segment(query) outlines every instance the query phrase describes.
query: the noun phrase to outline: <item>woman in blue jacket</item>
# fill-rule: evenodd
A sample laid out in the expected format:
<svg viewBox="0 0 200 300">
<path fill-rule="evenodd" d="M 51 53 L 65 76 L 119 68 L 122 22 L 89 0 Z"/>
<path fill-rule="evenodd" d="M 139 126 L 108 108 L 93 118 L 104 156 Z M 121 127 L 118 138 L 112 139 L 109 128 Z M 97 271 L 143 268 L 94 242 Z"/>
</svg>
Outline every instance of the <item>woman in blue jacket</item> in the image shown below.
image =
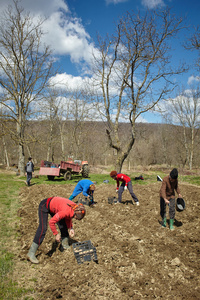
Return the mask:
<svg viewBox="0 0 200 300">
<path fill-rule="evenodd" d="M 91 201 L 90 205 L 91 204 L 94 204 L 93 194 L 95 189 L 95 184 L 91 181 L 87 179 L 83 179 L 78 182 L 72 194 L 69 198 L 69 200 L 73 200 L 75 197 L 81 193 Z"/>
</svg>

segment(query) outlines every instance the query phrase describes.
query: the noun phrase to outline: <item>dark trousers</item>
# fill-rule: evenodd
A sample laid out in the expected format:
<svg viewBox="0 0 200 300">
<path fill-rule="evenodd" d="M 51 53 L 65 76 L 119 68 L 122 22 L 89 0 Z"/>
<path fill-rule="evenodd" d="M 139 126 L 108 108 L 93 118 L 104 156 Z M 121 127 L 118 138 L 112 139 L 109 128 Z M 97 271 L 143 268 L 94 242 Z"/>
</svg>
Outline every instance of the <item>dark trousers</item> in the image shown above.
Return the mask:
<svg viewBox="0 0 200 300">
<path fill-rule="evenodd" d="M 127 185 L 127 187 L 129 191 L 130 194 L 135 202 L 139 202 L 138 198 L 136 196 L 133 191 L 132 183 L 130 180 Z M 118 191 L 118 201 L 121 202 L 122 200 L 122 194 L 124 190 L 125 184 L 124 182 L 123 182 L 120 187 Z"/>
<path fill-rule="evenodd" d="M 47 230 L 48 222 L 48 214 L 50 214 L 52 218 L 55 215 L 48 210 L 50 209 L 46 207 L 47 201 L 47 199 L 45 199 L 40 202 L 38 210 L 39 220 L 39 225 L 34 238 L 33 242 L 34 242 L 40 246 L 43 241 Z M 62 239 L 69 236 L 68 229 L 64 219 L 62 219 L 57 223 L 60 231 L 61 233 L 61 237 Z"/>
<path fill-rule="evenodd" d="M 32 172 L 27 172 L 27 184 L 30 185 L 30 182 L 32 178 Z"/>
<path fill-rule="evenodd" d="M 172 198 L 168 200 L 170 201 L 169 205 L 169 215 L 170 219 L 174 219 L 175 217 L 175 198 Z M 160 199 L 160 214 L 163 220 L 163 218 L 166 218 L 166 204 L 163 198 L 161 196 Z"/>
</svg>

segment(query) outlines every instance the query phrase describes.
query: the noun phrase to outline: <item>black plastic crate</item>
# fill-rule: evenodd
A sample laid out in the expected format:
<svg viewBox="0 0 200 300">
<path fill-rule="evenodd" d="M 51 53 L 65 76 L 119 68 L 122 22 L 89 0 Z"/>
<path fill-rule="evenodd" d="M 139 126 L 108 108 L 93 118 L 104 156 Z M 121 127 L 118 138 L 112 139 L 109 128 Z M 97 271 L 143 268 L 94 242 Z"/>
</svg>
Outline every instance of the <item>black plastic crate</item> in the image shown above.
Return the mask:
<svg viewBox="0 0 200 300">
<path fill-rule="evenodd" d="M 78 203 L 82 203 L 83 205 L 90 206 L 91 205 L 91 201 L 89 199 L 85 198 L 84 199 L 80 197 L 78 199 Z"/>
<path fill-rule="evenodd" d="M 108 200 L 109 205 L 110 204 L 114 204 L 118 202 L 118 199 L 115 197 L 109 197 Z"/>
<path fill-rule="evenodd" d="M 76 259 L 79 265 L 80 264 L 84 263 L 85 261 L 89 261 L 94 260 L 97 264 L 98 262 L 97 256 L 96 249 L 92 244 L 90 240 L 88 241 L 73 243 L 72 245 L 74 254 Z"/>
</svg>

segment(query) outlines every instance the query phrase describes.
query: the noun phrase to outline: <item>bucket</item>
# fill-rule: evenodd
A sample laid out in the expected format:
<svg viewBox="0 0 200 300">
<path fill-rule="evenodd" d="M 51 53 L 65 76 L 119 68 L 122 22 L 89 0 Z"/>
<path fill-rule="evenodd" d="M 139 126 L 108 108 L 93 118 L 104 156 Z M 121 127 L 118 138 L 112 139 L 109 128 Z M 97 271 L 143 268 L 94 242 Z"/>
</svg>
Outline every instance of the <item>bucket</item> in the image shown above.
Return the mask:
<svg viewBox="0 0 200 300">
<path fill-rule="evenodd" d="M 176 203 L 176 209 L 178 212 L 182 212 L 185 208 L 185 202 L 183 198 L 177 198 Z"/>
</svg>

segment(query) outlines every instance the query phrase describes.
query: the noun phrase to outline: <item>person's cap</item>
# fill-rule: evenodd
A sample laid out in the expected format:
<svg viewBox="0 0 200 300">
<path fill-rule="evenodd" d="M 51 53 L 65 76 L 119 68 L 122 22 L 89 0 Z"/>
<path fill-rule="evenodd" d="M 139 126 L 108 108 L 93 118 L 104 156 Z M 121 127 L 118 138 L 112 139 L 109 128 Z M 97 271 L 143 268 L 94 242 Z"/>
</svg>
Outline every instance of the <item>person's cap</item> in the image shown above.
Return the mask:
<svg viewBox="0 0 200 300">
<path fill-rule="evenodd" d="M 81 203 L 80 203 L 75 207 L 74 211 L 74 215 L 75 214 L 77 219 L 79 220 L 83 219 L 86 213 L 86 210 L 83 204 Z"/>
<path fill-rule="evenodd" d="M 117 172 L 115 171 L 111 171 L 110 176 L 113 177 L 117 176 Z"/>
<path fill-rule="evenodd" d="M 170 177 L 173 179 L 177 179 L 178 177 L 178 171 L 175 167 L 170 173 Z"/>
</svg>

